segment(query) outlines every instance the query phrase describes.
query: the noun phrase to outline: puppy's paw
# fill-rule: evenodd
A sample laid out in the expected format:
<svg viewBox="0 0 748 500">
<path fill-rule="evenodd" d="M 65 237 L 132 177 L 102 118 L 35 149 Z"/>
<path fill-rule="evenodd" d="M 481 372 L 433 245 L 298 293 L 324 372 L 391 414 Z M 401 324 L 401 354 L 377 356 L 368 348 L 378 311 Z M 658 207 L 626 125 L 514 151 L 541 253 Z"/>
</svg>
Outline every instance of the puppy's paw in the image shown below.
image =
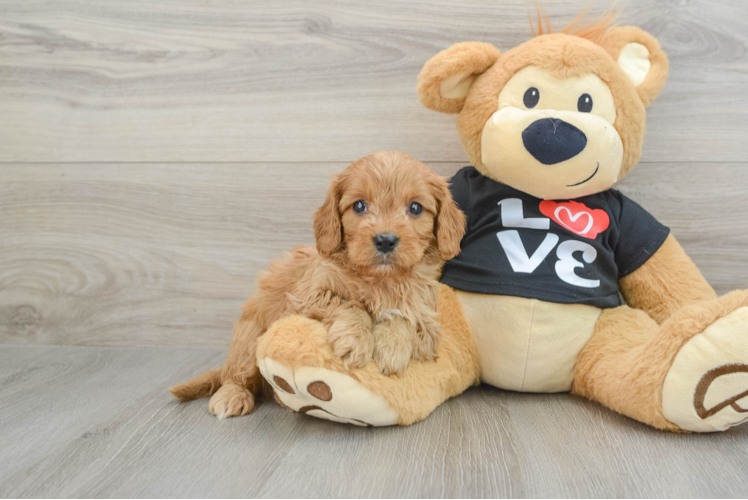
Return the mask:
<svg viewBox="0 0 748 500">
<path fill-rule="evenodd" d="M 423 339 L 418 341 L 414 347 L 412 359 L 418 361 L 434 361 L 437 357 L 438 345 L 438 341 L 430 339 Z"/>
<path fill-rule="evenodd" d="M 382 373 L 386 375 L 399 375 L 404 371 L 410 361 L 412 352 L 412 341 L 406 337 L 399 335 L 388 326 L 384 324 L 375 325 L 374 334 L 375 341 L 373 358 Z"/>
<path fill-rule="evenodd" d="M 437 322 L 432 325 L 428 325 L 428 329 L 419 331 L 414 340 L 412 359 L 420 361 L 434 361 L 437 357 L 440 327 L 440 326 Z"/>
<path fill-rule="evenodd" d="M 247 415 L 254 409 L 254 398 L 249 390 L 236 384 L 227 383 L 220 388 L 211 398 L 209 404 L 209 408 L 210 412 L 220 418 Z"/>
<path fill-rule="evenodd" d="M 354 318 L 343 317 L 336 320 L 331 326 L 328 332 L 329 339 L 335 354 L 343 359 L 346 368 L 358 368 L 363 366 L 371 360 L 374 348 L 373 338 L 369 325 Z"/>
</svg>

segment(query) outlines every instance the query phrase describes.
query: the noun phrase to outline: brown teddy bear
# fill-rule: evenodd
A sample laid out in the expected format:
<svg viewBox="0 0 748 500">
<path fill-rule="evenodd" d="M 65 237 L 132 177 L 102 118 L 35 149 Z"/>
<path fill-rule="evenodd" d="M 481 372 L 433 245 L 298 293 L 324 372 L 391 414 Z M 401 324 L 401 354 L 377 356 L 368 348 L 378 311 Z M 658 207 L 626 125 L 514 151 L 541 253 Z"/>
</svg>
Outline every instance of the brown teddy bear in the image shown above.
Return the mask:
<svg viewBox="0 0 748 500">
<path fill-rule="evenodd" d="M 457 128 L 472 164 L 452 178 L 452 194 L 469 221 L 460 254 L 444 266 L 438 308 L 443 330 L 436 362 L 413 362 L 400 377 L 384 377 L 373 363 L 349 372 L 331 350 L 322 324 L 296 316 L 276 322 L 260 340 L 258 360 L 263 376 L 273 387 L 278 401 L 293 410 L 328 419 L 360 425 L 410 424 L 426 417 L 440 403 L 480 381 L 505 389 L 530 392 L 572 392 L 599 402 L 616 411 L 662 430 L 699 432 L 720 431 L 748 420 L 748 292 L 740 290 L 718 297 L 668 229 L 612 186 L 632 169 L 640 157 L 645 131 L 645 109 L 662 90 L 668 71 L 668 60 L 654 37 L 634 27 L 611 27 L 614 16 L 607 13 L 595 22 L 582 25 L 579 17 L 558 34 L 540 22 L 535 38 L 502 54 L 489 43 L 459 43 L 431 58 L 419 75 L 418 92 L 421 102 L 432 110 L 458 114 Z"/>
</svg>

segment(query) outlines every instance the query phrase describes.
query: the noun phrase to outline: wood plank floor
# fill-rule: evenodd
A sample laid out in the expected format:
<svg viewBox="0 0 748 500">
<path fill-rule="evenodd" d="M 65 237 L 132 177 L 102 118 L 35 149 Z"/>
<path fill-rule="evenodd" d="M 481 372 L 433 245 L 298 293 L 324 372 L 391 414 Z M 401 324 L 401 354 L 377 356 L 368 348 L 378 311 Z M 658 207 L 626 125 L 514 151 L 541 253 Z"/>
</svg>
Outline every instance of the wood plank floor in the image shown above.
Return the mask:
<svg viewBox="0 0 748 500">
<path fill-rule="evenodd" d="M 163 0 L 156 2 L 124 0 L 3 0 L 0 4 L 0 25 L 3 35 L 0 78 L 0 161 L 169 161 L 309 161 L 350 162 L 375 150 L 403 150 L 425 161 L 464 161 L 465 155 L 454 129 L 455 117 L 423 109 L 416 96 L 416 77 L 425 61 L 456 41 L 488 41 L 504 52 L 529 38 L 528 1 L 452 0 L 246 1 Z M 743 140 L 748 106 L 743 96 L 747 87 L 748 2 L 740 0 L 692 0 L 687 2 L 628 0 L 620 22 L 641 27 L 657 37 L 671 60 L 671 74 L 665 90 L 650 111 L 645 161 L 746 161 L 748 142 Z M 585 5 L 586 1 L 544 0 L 558 30 Z M 596 6 L 601 11 L 612 1 Z"/>
<path fill-rule="evenodd" d="M 313 244 L 311 212 L 323 202 L 330 174 L 345 168 L 345 163 L 256 164 L 15 164 L 2 166 L 0 189 L 0 285 L 0 342 L 117 346 L 169 346 L 226 348 L 241 304 L 254 289 L 255 278 L 271 261 L 298 244 Z M 713 286 L 721 293 L 748 286 L 748 231 L 743 229 L 748 206 L 748 163 L 642 163 L 618 187 L 669 226 Z M 464 164 L 435 163 L 434 170 L 449 176 Z M 701 178 L 708 170 L 709 182 Z"/>
<path fill-rule="evenodd" d="M 564 395 L 523 395 L 481 386 L 444 404 L 427 420 L 410 428 L 360 429 L 292 414 L 273 404 L 262 405 L 249 417 L 218 422 L 207 413 L 207 400 L 178 405 L 166 388 L 222 362 L 241 303 L 252 292 L 258 272 L 285 249 L 312 242 L 311 214 L 324 198 L 329 176 L 361 156 L 377 150 L 404 150 L 447 176 L 468 163 L 455 129 L 455 117 L 424 110 L 416 96 L 416 76 L 427 59 L 453 43 L 469 40 L 489 41 L 504 51 L 530 38 L 526 0 L 282 0 L 0 0 L 0 497 L 314 497 L 590 497 L 744 497 L 748 489 L 748 425 L 719 435 L 675 435 L 658 432 L 582 399 Z M 748 2 L 741 0 L 627 0 L 620 21 L 644 28 L 659 39 L 671 62 L 669 83 L 648 111 L 647 134 L 641 163 L 618 187 L 669 226 L 718 293 L 748 287 L 748 98 Z M 560 28 L 584 6 L 584 1 L 544 0 L 555 28 Z"/>
<path fill-rule="evenodd" d="M 585 400 L 567 395 L 535 395 L 506 392 L 487 387 L 475 388 L 441 406 L 427 420 L 407 428 L 358 428 L 291 413 L 272 403 L 263 404 L 250 416 L 220 421 L 208 414 L 206 399 L 180 405 L 168 395 L 167 386 L 222 362 L 223 351 L 140 348 L 113 348 L 0 345 L 0 423 L 3 444 L 0 449 L 0 496 L 7 497 L 577 497 L 742 497 L 748 489 L 748 427 L 713 435 L 678 435 L 656 431 Z"/>
</svg>

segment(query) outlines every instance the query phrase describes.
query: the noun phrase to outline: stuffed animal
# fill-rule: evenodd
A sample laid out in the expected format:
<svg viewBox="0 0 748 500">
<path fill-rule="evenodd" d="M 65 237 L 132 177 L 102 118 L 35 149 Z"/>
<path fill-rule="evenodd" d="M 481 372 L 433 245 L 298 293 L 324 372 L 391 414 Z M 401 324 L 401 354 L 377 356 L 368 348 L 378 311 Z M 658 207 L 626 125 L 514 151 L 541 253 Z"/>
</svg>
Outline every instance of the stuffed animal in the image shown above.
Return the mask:
<svg viewBox="0 0 748 500">
<path fill-rule="evenodd" d="M 443 333 L 436 362 L 413 362 L 400 377 L 383 376 L 374 363 L 349 372 L 331 350 L 322 324 L 296 316 L 280 320 L 259 341 L 258 360 L 263 376 L 274 387 L 276 399 L 290 409 L 323 418 L 360 425 L 410 424 L 426 417 L 439 404 L 480 381 L 505 389 L 530 392 L 571 392 L 589 398 L 627 416 L 666 431 L 718 432 L 748 420 L 748 291 L 735 291 L 719 298 L 667 228 L 612 186 L 635 166 L 641 154 L 647 107 L 659 96 L 668 72 L 668 60 L 654 37 L 635 27 L 610 27 L 615 16 L 609 14 L 584 25 L 579 17 L 557 34 L 538 18 L 538 31 L 531 40 L 502 54 L 489 43 L 458 43 L 428 60 L 419 77 L 418 95 L 425 107 L 445 113 L 457 113 L 457 130 L 473 166 L 462 169 L 452 179 L 452 193 L 469 220 L 459 255 L 444 266 L 438 309 Z"/>
</svg>

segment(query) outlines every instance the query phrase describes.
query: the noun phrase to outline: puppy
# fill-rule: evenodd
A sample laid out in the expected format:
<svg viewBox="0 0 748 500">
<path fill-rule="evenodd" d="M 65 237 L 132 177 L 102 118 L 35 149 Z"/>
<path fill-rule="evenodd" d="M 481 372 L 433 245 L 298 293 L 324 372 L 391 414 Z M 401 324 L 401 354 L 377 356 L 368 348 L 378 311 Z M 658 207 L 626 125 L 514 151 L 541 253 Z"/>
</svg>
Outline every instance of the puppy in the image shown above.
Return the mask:
<svg viewBox="0 0 748 500">
<path fill-rule="evenodd" d="M 331 346 L 348 368 L 363 366 L 373 358 L 382 372 L 388 374 L 400 374 L 411 360 L 433 360 L 437 354 L 440 324 L 436 321 L 437 279 L 443 262 L 457 255 L 464 232 L 465 217 L 452 200 L 446 179 L 437 175 L 422 163 L 404 153 L 384 152 L 369 155 L 355 162 L 333 178 L 325 202 L 314 214 L 315 247 L 300 246 L 273 263 L 258 282 L 258 291 L 242 306 L 243 314 L 235 326 L 226 365 L 171 389 L 172 394 L 184 401 L 213 394 L 209 406 L 212 413 L 222 417 L 250 413 L 263 384 L 256 361 L 257 339 L 277 320 L 288 315 L 302 315 L 322 322 L 328 329 Z"/>
</svg>

